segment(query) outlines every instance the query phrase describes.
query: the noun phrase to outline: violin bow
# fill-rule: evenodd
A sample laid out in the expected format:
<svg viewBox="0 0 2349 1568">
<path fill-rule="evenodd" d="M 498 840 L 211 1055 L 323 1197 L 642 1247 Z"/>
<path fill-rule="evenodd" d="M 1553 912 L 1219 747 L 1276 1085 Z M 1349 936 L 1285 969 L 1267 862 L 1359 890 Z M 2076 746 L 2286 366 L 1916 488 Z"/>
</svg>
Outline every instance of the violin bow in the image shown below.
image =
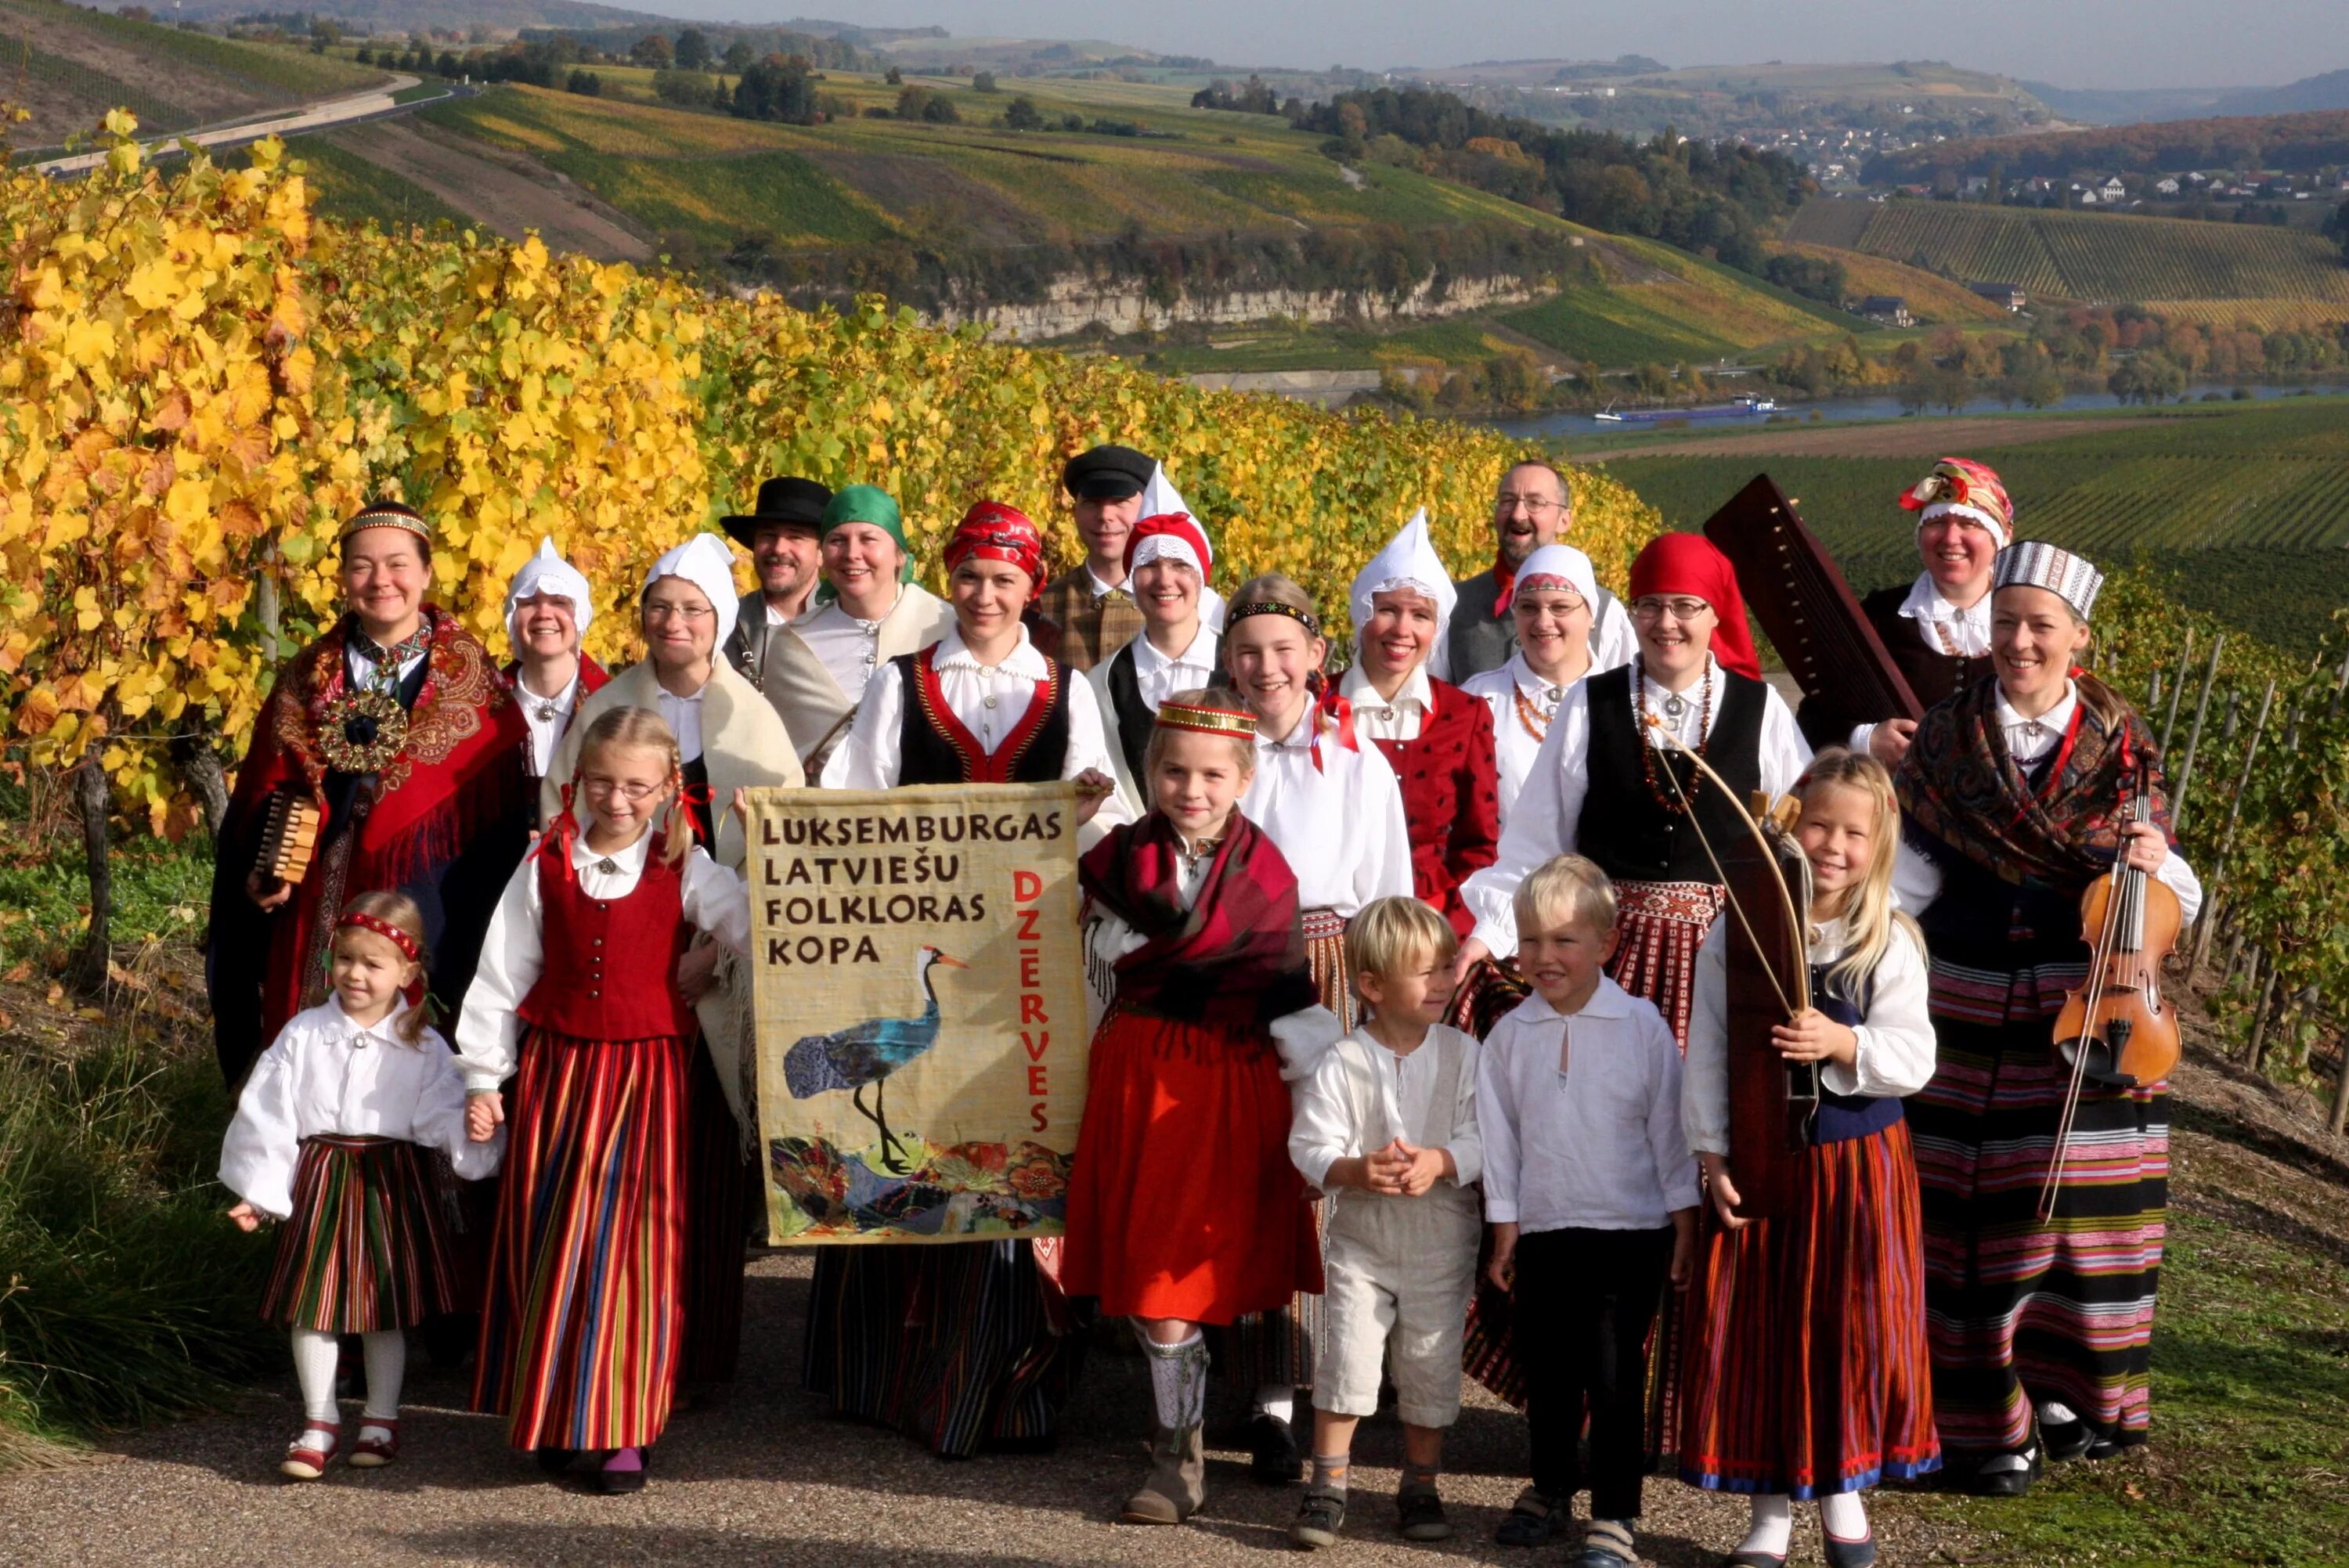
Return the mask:
<svg viewBox="0 0 2349 1568">
<path fill-rule="evenodd" d="M 1777 891 L 1790 929 L 1798 933 L 1807 930 L 1807 911 L 1797 910 L 1776 853 L 1760 822 L 1739 799 L 1737 791 L 1692 748 L 1667 727 L 1657 714 L 1642 714 L 1640 721 L 1692 761 L 1702 776 L 1715 782 L 1763 853 L 1764 862 Z M 1809 975 L 1806 965 L 1792 978 L 1798 1003 L 1790 998 L 1729 881 L 1719 858 L 1694 811 L 1693 805 L 1673 769 L 1667 766 L 1661 769 L 1722 884 L 1725 902 L 1757 954 L 1764 955 L 1764 970 L 1790 1019 L 1810 1007 Z"/>
</svg>

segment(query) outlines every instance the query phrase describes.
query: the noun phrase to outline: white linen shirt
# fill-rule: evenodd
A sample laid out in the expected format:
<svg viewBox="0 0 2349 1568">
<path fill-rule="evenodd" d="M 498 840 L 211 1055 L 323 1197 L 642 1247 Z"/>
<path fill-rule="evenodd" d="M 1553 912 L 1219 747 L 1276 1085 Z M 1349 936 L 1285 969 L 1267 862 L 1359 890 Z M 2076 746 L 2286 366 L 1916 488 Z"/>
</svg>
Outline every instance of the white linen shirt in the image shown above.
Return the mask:
<svg viewBox="0 0 2349 1568">
<path fill-rule="evenodd" d="M 556 696 L 543 698 L 525 686 L 519 670 L 515 676 L 514 695 L 530 729 L 533 776 L 543 779 L 574 712 L 578 697 L 579 678 L 575 669 L 573 678 Z"/>
<path fill-rule="evenodd" d="M 1175 693 L 1213 686 L 1218 672 L 1218 634 L 1203 622 L 1189 645 L 1180 655 L 1170 656 L 1157 650 L 1145 631 L 1132 641 L 1137 687 L 1144 704 L 1154 714 Z"/>
<path fill-rule="evenodd" d="M 1361 1027 L 1348 1037 L 1361 1046 L 1380 1083 L 1380 1099 L 1369 1125 L 1358 1124 L 1346 1053 L 1339 1047 L 1324 1051 L 1313 1071 L 1300 1083 L 1288 1147 L 1292 1162 L 1311 1186 L 1324 1188 L 1329 1167 L 1338 1160 L 1362 1156 L 1382 1148 L 1397 1135 L 1414 1147 L 1434 1147 L 1434 1099 L 1440 1070 L 1440 1035 L 1457 1034 L 1462 1053 L 1454 1104 L 1449 1108 L 1450 1138 L 1441 1145 L 1452 1154 L 1456 1172 L 1452 1183 L 1464 1189 L 1477 1181 L 1483 1171 L 1482 1145 L 1475 1121 L 1479 1047 L 1474 1037 L 1435 1024 L 1416 1049 L 1400 1057 Z"/>
<path fill-rule="evenodd" d="M 1986 656 L 1990 650 L 1992 593 L 1984 592 L 1972 605 L 1961 608 L 1949 603 L 1940 593 L 1930 572 L 1919 574 L 1896 614 L 1916 623 L 1918 634 L 1928 648 L 1954 656 L 1976 658 Z M 1847 742 L 1853 751 L 1865 752 L 1877 725 L 1873 722 L 1854 726 Z"/>
<path fill-rule="evenodd" d="M 702 688 L 688 696 L 679 696 L 657 684 L 655 698 L 657 712 L 678 740 L 679 762 L 689 763 L 700 758 L 704 749 L 701 717 L 703 699 L 707 690 L 707 682 Z"/>
<path fill-rule="evenodd" d="M 1462 886 L 1463 899 L 1476 923 L 1471 935 L 1503 959 L 1516 951 L 1517 937 L 1513 901 L 1517 886 L 1531 871 L 1557 855 L 1578 852 L 1578 826 L 1587 795 L 1590 723 L 1587 676 L 1568 689 L 1506 822 L 1494 864 L 1474 873 Z M 1813 756 L 1795 725 L 1794 714 L 1775 688 L 1765 686 L 1758 749 L 1758 785 L 1775 796 L 1789 791 Z M 1683 693 L 1685 710 L 1676 725 L 1665 714 L 1666 689 L 1651 679 L 1642 680 L 1647 707 L 1692 750 L 1710 733 L 1700 696 L 1702 678 Z M 1707 655 L 1716 691 L 1711 718 L 1718 721 L 1723 684 L 1718 665 Z M 1670 756 L 1668 740 L 1641 728 L 1647 743 Z"/>
<path fill-rule="evenodd" d="M 1417 739 L 1434 699 L 1424 663 L 1412 669 L 1391 700 L 1380 695 L 1358 662 L 1340 677 L 1340 693 L 1351 706 L 1358 734 L 1370 739 L 1403 743 Z"/>
<path fill-rule="evenodd" d="M 851 706 L 860 702 L 878 665 L 879 630 L 885 617 L 866 621 L 851 615 L 834 599 L 808 613 L 792 625 L 792 630 L 836 682 Z M 905 587 L 898 585 L 901 599 Z"/>
<path fill-rule="evenodd" d="M 1603 975 L 1590 999 L 1574 1016 L 1561 1016 L 1537 993 L 1499 1021 L 1485 1043 L 1477 1089 L 1486 1219 L 1530 1233 L 1562 1229 L 1654 1230 L 1669 1223 L 1673 1212 L 1698 1205 L 1698 1170 L 1681 1127 L 1682 1059 L 1673 1034 L 1651 1003 L 1630 996 Z"/>
<path fill-rule="evenodd" d="M 1495 739 L 1496 782 L 1500 819 L 1504 827 L 1562 698 L 1570 684 L 1554 686 L 1534 673 L 1518 650 L 1498 669 L 1479 673 L 1461 684 L 1461 689 L 1485 702 L 1492 715 Z M 1521 696 L 1539 735 L 1529 729 L 1517 704 Z"/>
<path fill-rule="evenodd" d="M 516 1070 L 523 1026 L 517 1010 L 544 972 L 543 902 L 541 892 L 539 856 L 532 854 L 512 873 L 490 920 L 475 976 L 465 996 L 457 1028 L 457 1047 L 468 1092 L 493 1091 Z M 750 912 L 747 891 L 740 875 L 719 866 L 698 845 L 689 850 L 680 868 L 685 920 L 738 954 L 748 949 Z M 640 881 L 655 834 L 648 830 L 631 845 L 607 855 L 588 848 L 585 810 L 574 808 L 583 827 L 570 856 L 583 892 L 596 900 L 616 901 L 632 894 Z"/>
<path fill-rule="evenodd" d="M 1896 927 L 1870 980 L 1868 1008 L 1857 1026 L 1854 1064 L 1823 1063 L 1820 1079 L 1826 1089 L 1840 1096 L 1905 1097 L 1924 1088 L 1934 1073 L 1937 1038 L 1929 1016 L 1928 975 L 1924 952 L 1910 932 Z M 1729 1154 L 1726 917 L 1716 919 L 1698 953 L 1682 1091 L 1682 1126 L 1692 1153 Z M 1845 923 L 1839 918 L 1816 927 L 1807 951 L 1813 966 L 1832 965 L 1849 946 Z"/>
<path fill-rule="evenodd" d="M 465 1082 L 444 1038 L 428 1027 L 413 1047 L 398 1039 L 396 1027 L 409 1009 L 399 1005 L 374 1026 L 358 1025 L 333 997 L 294 1016 L 256 1063 L 243 1090 L 223 1143 L 219 1176 L 222 1185 L 272 1220 L 290 1217 L 300 1140 L 318 1134 L 395 1139 L 445 1151 L 460 1179 L 479 1180 L 496 1171 L 503 1140 L 475 1145 L 465 1135 Z"/>
<path fill-rule="evenodd" d="M 1300 910 L 1328 909 L 1349 920 L 1366 904 L 1382 896 L 1413 896 L 1413 882 L 1408 831 L 1400 785 L 1383 756 L 1367 741 L 1355 750 L 1340 746 L 1333 729 L 1320 735 L 1320 767 L 1310 754 L 1319 717 L 1309 708 L 1285 739 L 1276 741 L 1259 731 L 1257 737 L 1257 769 L 1239 807 L 1245 815 L 1270 836 L 1298 879 Z"/>
<path fill-rule="evenodd" d="M 2009 703 L 2002 690 L 1996 698 L 1994 715 L 2011 758 L 2025 770 L 2060 746 L 2079 705 L 2077 685 L 2067 678 L 2064 697 L 2036 720 L 2026 718 Z M 1914 850 L 1904 838 L 1895 867 L 1894 892 L 1897 907 L 1920 914 L 1940 895 L 1941 870 L 1928 857 Z M 2197 873 L 2181 855 L 2170 849 L 2154 875 L 2178 897 L 2183 920 L 2191 923 L 2200 906 L 2204 893 Z"/>
</svg>

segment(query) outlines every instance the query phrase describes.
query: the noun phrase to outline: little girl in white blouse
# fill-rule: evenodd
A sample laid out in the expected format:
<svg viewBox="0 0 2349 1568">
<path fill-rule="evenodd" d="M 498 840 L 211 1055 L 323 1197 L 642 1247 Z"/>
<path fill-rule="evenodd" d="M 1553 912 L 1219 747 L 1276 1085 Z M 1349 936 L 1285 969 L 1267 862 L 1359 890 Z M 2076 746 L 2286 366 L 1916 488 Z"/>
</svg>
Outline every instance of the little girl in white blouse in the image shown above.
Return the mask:
<svg viewBox="0 0 2349 1568">
<path fill-rule="evenodd" d="M 378 891 L 354 899 L 339 919 L 331 951 L 332 996 L 292 1018 L 252 1070 L 224 1141 L 219 1179 L 240 1199 L 227 1214 L 248 1233 L 268 1221 L 281 1224 L 262 1316 L 289 1326 L 305 1418 L 280 1467 L 289 1478 L 316 1480 L 343 1448 L 336 1385 L 339 1334 L 360 1335 L 367 1375 L 361 1428 L 346 1462 L 356 1468 L 381 1467 L 396 1459 L 406 1328 L 454 1308 L 452 1276 L 426 1151 L 444 1151 L 461 1178 L 477 1180 L 494 1172 L 503 1142 L 475 1144 L 466 1139 L 464 1082 L 448 1044 L 426 1025 L 420 1006 L 424 956 L 422 915 L 406 895 Z"/>
</svg>

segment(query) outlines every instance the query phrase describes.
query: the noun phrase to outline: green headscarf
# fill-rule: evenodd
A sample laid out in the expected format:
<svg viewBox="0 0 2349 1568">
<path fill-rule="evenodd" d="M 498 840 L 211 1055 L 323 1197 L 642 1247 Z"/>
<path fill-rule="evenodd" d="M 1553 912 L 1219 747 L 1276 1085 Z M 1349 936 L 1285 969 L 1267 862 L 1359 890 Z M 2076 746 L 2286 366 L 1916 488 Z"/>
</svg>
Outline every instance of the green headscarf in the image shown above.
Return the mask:
<svg viewBox="0 0 2349 1568">
<path fill-rule="evenodd" d="M 837 528 L 850 522 L 862 522 L 880 529 L 894 539 L 901 551 L 900 583 L 911 583 L 914 574 L 913 553 L 903 529 L 900 509 L 896 500 L 877 487 L 866 484 L 847 485 L 835 493 L 823 511 L 819 524 L 820 542 Z M 822 598 L 833 597 L 830 583 L 823 584 Z"/>
</svg>

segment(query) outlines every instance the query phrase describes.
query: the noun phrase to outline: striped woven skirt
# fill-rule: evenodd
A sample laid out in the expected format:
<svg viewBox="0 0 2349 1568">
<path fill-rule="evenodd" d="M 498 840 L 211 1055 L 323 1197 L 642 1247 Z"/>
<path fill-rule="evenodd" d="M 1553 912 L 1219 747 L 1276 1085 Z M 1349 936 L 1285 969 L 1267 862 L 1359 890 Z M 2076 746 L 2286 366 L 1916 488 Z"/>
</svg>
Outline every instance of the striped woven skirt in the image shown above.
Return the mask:
<svg viewBox="0 0 2349 1568">
<path fill-rule="evenodd" d="M 1614 882 L 1618 902 L 1618 947 L 1608 965 L 1609 975 L 1629 995 L 1647 998 L 1658 1007 L 1685 1053 L 1697 953 L 1725 900 L 1722 886 L 1707 882 L 1659 882 L 1626 879 Z"/>
<path fill-rule="evenodd" d="M 509 1145 L 472 1398 L 474 1409 L 505 1415 L 512 1447 L 598 1449 L 649 1444 L 658 1439 L 671 1410 L 682 1330 L 687 1041 L 674 1037 L 595 1042 L 533 1029 L 523 1040 L 519 1074 L 508 1102 Z"/>
<path fill-rule="evenodd" d="M 1228 1386 L 1247 1390 L 1275 1385 L 1309 1388 L 1313 1386 L 1315 1350 L 1323 1331 L 1323 1298 L 1317 1294 L 1298 1293 L 1285 1308 L 1248 1314 L 1222 1327 L 1208 1327 L 1211 1362 Z M 1302 919 L 1309 972 L 1321 1006 L 1335 1014 L 1349 1031 L 1360 1022 L 1360 1006 L 1345 955 L 1346 918 L 1325 907 L 1304 910 Z M 1312 1205 L 1317 1247 L 1325 1237 L 1330 1204 L 1318 1201 Z M 1318 1250 L 1314 1275 L 1319 1275 Z"/>
<path fill-rule="evenodd" d="M 740 1128 L 708 1051 L 698 1043 L 688 1051 L 685 1154 L 686 1231 L 684 1260 L 684 1319 L 678 1361 L 678 1380 L 685 1385 L 732 1382 L 736 1375 L 741 1340 L 744 1282 L 750 1226 L 761 1196 L 756 1160 L 743 1148 Z"/>
<path fill-rule="evenodd" d="M 454 1308 L 453 1272 L 426 1150 L 412 1142 L 387 1138 L 315 1135 L 302 1140 L 292 1191 L 292 1213 L 277 1232 L 274 1261 L 260 1308 L 263 1319 L 284 1326 L 341 1334 L 409 1327 Z"/>
<path fill-rule="evenodd" d="M 2045 974 L 2029 981 L 2017 1020 L 1990 1025 L 1953 995 L 1952 978 L 1937 962 L 1933 977 L 1938 1070 L 1930 1083 L 1907 1102 L 1922 1196 L 1928 1325 L 1939 1428 L 1950 1449 L 1980 1454 L 2013 1449 L 2027 1442 L 2033 1403 L 2059 1399 L 2117 1442 L 2141 1441 L 2149 1423 L 2149 1346 L 2166 1228 L 2168 1136 L 2166 1085 L 2125 1091 L 2087 1086 L 2082 1094 L 2049 1223 L 2038 1213 L 2068 1078 L 2054 1057 L 2041 1002 Z"/>
<path fill-rule="evenodd" d="M 818 1250 L 804 1346 L 803 1385 L 828 1398 L 833 1413 L 892 1427 L 945 1457 L 968 1458 L 993 1443 L 1034 1443 L 1049 1439 L 1081 1364 L 1084 1338 L 1076 1314 L 1055 1279 L 1038 1267 L 1033 1244 L 1020 1240 L 947 1243 L 832 1245 Z"/>
<path fill-rule="evenodd" d="M 1679 1398 L 1679 1471 L 1683 1481 L 1710 1490 L 1812 1498 L 1922 1475 L 1940 1466 L 1924 1323 L 1918 1186 L 1908 1129 L 1899 1122 L 1865 1137 L 1814 1146 L 1806 1152 L 1797 1202 L 1789 1212 L 1729 1232 L 1709 1223 L 1697 1277 L 1686 1298 Z"/>
</svg>

